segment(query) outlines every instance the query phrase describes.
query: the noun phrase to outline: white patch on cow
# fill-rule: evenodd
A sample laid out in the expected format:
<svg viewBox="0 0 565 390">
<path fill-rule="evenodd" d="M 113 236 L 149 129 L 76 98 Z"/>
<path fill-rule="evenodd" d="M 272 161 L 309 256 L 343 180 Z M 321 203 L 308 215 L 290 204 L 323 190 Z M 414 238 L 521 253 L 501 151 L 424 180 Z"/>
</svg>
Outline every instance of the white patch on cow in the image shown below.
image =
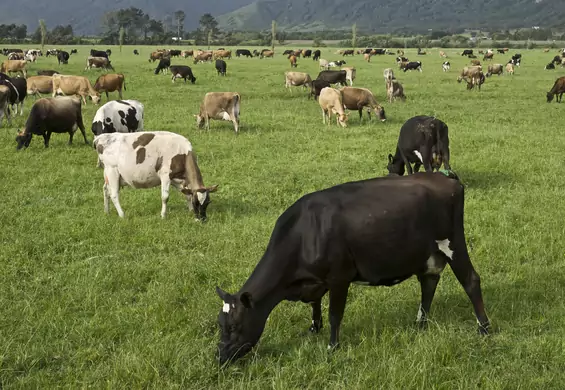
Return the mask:
<svg viewBox="0 0 565 390">
<path fill-rule="evenodd" d="M 223 306 L 222 311 L 225 313 L 229 313 L 230 309 L 230 304 L 225 302 L 223 302 Z"/>
<path fill-rule="evenodd" d="M 197 198 L 199 202 L 201 205 L 204 204 L 204 203 L 206 199 L 206 193 L 201 192 L 197 192 Z"/>
<path fill-rule="evenodd" d="M 444 239 L 446 240 L 436 241 L 437 245 L 438 243 L 439 250 L 445 254 L 448 258 L 452 260 L 453 258 L 453 252 L 449 247 L 450 243 L 449 239 Z"/>
<path fill-rule="evenodd" d="M 225 112 L 222 112 L 222 119 L 228 121 L 229 121 L 231 120 L 230 116 L 227 112 L 223 111 Z"/>
<path fill-rule="evenodd" d="M 427 271 L 426 269 L 426 274 L 438 275 L 442 272 L 445 265 L 444 262 L 438 261 L 436 259 L 432 254 L 428 259 L 426 263 Z"/>
<path fill-rule="evenodd" d="M 417 314 L 417 316 L 416 321 L 418 322 L 422 321 L 423 318 L 425 318 L 425 314 L 423 309 L 421 305 L 420 303 L 420 305 Z"/>
<path fill-rule="evenodd" d="M 419 158 L 422 163 L 423 163 L 423 159 L 421 153 L 419 151 L 415 150 L 414 149 L 414 154 Z"/>
</svg>

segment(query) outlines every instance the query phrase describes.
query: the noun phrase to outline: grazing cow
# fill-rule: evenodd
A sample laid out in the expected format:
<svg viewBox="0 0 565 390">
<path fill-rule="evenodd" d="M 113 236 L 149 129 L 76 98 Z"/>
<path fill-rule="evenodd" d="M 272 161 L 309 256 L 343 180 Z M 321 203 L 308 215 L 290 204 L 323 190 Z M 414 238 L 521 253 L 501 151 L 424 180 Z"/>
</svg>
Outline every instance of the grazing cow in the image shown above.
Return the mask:
<svg viewBox="0 0 565 390">
<path fill-rule="evenodd" d="M 134 49 L 133 52 L 134 55 L 139 55 L 140 54 L 138 50 L 136 49 Z"/>
<path fill-rule="evenodd" d="M 555 56 L 552 61 L 555 65 L 557 65 L 561 64 L 561 62 L 562 58 L 559 56 Z"/>
<path fill-rule="evenodd" d="M 469 81 L 467 81 L 467 89 L 470 90 L 474 88 L 474 86 L 477 86 L 480 92 L 481 86 L 485 81 L 485 76 L 482 71 L 480 71 L 472 75 Z"/>
<path fill-rule="evenodd" d="M 218 317 L 220 336 L 218 347 L 220 364 L 232 363 L 246 355 L 258 343 L 272 310 L 283 300 L 309 302 L 312 308 L 310 332 L 317 333 L 322 329 L 322 297 L 329 291 L 330 340 L 328 348 L 332 350 L 339 346 L 339 336 L 349 288 L 352 283 L 373 286 L 394 286 L 416 275 L 421 286 L 421 298 L 416 322 L 423 329 L 427 324 L 433 298 L 443 270 L 448 263 L 473 305 L 480 335 L 488 334 L 490 324 L 484 308 L 479 276 L 469 258 L 464 229 L 464 187 L 454 173 L 426 173 L 401 177 L 389 176 L 342 184 L 303 196 L 281 214 L 277 220 L 264 254 L 252 273 L 237 293 L 231 295 L 216 286 L 216 293 L 223 302 Z"/>
<path fill-rule="evenodd" d="M 29 54 L 33 55 L 37 57 L 42 56 L 43 54 L 41 50 L 37 49 L 30 49 L 25 52 L 26 55 Z"/>
<path fill-rule="evenodd" d="M 501 54 L 504 54 L 506 51 L 503 49 L 497 49 L 497 52 Z"/>
<path fill-rule="evenodd" d="M 42 76 L 53 76 L 54 74 L 58 74 L 58 71 L 52 70 L 39 70 L 38 72 L 37 70 L 37 75 Z"/>
<path fill-rule="evenodd" d="M 36 97 L 40 97 L 40 94 L 52 94 L 53 90 L 53 82 L 51 76 L 32 76 L 27 79 L 27 95 L 35 95 Z"/>
<path fill-rule="evenodd" d="M 114 70 L 114 69 L 109 59 L 105 57 L 88 57 L 86 63 L 85 71 L 86 70 L 88 70 L 92 68 L 100 68 L 106 70 Z"/>
<path fill-rule="evenodd" d="M 94 104 L 98 105 L 100 101 L 100 94 L 95 90 L 93 88 L 88 78 L 80 76 L 69 76 L 56 74 L 52 76 L 53 84 L 52 98 L 59 94 L 66 95 L 80 95 L 84 104 L 86 105 L 86 96 L 89 96 Z"/>
<path fill-rule="evenodd" d="M 78 50 L 77 49 L 73 49 L 70 51 L 70 55 L 74 54 L 78 54 Z"/>
<path fill-rule="evenodd" d="M 6 121 L 8 124 L 8 126 L 11 126 L 11 119 L 9 107 L 9 103 L 11 94 L 11 91 L 9 87 L 0 84 L 0 126 L 2 126 L 2 120 L 5 115 L 6 117 Z"/>
<path fill-rule="evenodd" d="M 34 54 L 30 53 L 26 54 L 24 59 L 29 62 L 35 63 L 38 56 Z"/>
<path fill-rule="evenodd" d="M 403 70 L 405 72 L 408 70 L 420 70 L 418 71 L 422 72 L 422 64 L 420 61 L 416 61 L 414 62 L 410 62 L 407 64 L 406 65 Z"/>
<path fill-rule="evenodd" d="M 514 65 L 512 63 L 508 63 L 507 65 L 506 63 L 506 73 L 512 75 L 514 75 Z"/>
<path fill-rule="evenodd" d="M 181 57 L 186 58 L 193 57 L 194 53 L 194 51 L 192 50 L 185 50 L 181 52 Z"/>
<path fill-rule="evenodd" d="M 319 50 L 315 50 L 313 53 L 312 60 L 315 61 L 319 60 L 321 56 L 321 51 Z"/>
<path fill-rule="evenodd" d="M 200 62 L 206 62 L 211 61 L 213 57 L 213 53 L 209 52 L 205 52 L 197 53 L 195 52 L 193 56 L 193 63 L 196 64 Z"/>
<path fill-rule="evenodd" d="M 341 61 L 337 60 L 339 61 L 333 61 L 328 63 L 328 67 L 341 67 L 341 66 L 346 64 L 346 62 L 345 61 Z"/>
<path fill-rule="evenodd" d="M 515 54 L 508 63 L 513 65 L 516 66 L 520 66 L 521 64 L 521 54 Z"/>
<path fill-rule="evenodd" d="M 553 99 L 555 97 L 557 103 L 561 103 L 562 97 L 565 92 L 565 77 L 559 77 L 555 82 L 552 88 L 548 93 L 547 91 L 547 102 L 550 103 Z"/>
<path fill-rule="evenodd" d="M 95 50 L 96 49 L 91 49 L 90 52 L 90 56 L 93 57 L 101 57 L 108 58 L 109 55 L 110 54 L 105 51 Z"/>
<path fill-rule="evenodd" d="M 443 51 L 439 51 L 439 56 L 443 58 L 447 58 L 447 56 L 445 52 Z"/>
<path fill-rule="evenodd" d="M 86 135 L 81 110 L 81 100 L 77 97 L 71 96 L 69 97 L 47 98 L 42 98 L 36 101 L 32 107 L 24 129 L 20 132 L 16 138 L 18 151 L 23 147 L 27 148 L 32 140 L 32 135 L 42 135 L 44 139 L 44 144 L 47 149 L 49 145 L 50 138 L 52 133 L 69 133 L 69 140 L 68 145 L 72 144 L 73 137 L 78 126 L 83 136 L 85 143 L 89 144 Z"/>
<path fill-rule="evenodd" d="M 294 52 L 294 50 L 292 50 L 288 49 L 284 51 L 283 54 L 285 56 L 289 56 L 293 54 Z"/>
<path fill-rule="evenodd" d="M 494 53 L 489 51 L 490 52 L 485 53 L 483 57 L 483 61 L 488 60 L 492 60 L 494 56 Z"/>
<path fill-rule="evenodd" d="M 487 70 L 486 77 L 490 77 L 491 75 L 496 74 L 499 76 L 503 74 L 503 69 L 504 69 L 502 64 L 489 64 Z"/>
<path fill-rule="evenodd" d="M 170 58 L 171 57 L 161 58 L 158 65 L 154 72 L 155 75 L 159 74 L 160 72 L 166 75 L 171 65 L 170 60 Z"/>
<path fill-rule="evenodd" d="M 158 51 L 157 51 L 150 53 L 150 54 L 148 62 L 154 62 L 157 60 L 159 60 L 165 57 L 165 53 Z"/>
<path fill-rule="evenodd" d="M 342 70 L 346 71 L 346 80 L 349 81 L 351 87 L 353 84 L 354 79 L 355 81 L 356 75 L 356 68 L 354 67 L 343 67 Z"/>
<path fill-rule="evenodd" d="M 48 49 L 46 52 L 46 57 L 53 56 L 57 56 L 57 55 L 59 52 L 59 50 L 57 49 Z"/>
<path fill-rule="evenodd" d="M 467 56 L 469 57 L 467 58 L 471 59 L 475 59 L 478 57 L 472 54 L 471 54 Z"/>
<path fill-rule="evenodd" d="M 347 72 L 344 70 L 325 70 L 318 73 L 317 79 L 321 80 L 325 80 L 331 84 L 339 84 L 343 86 L 347 86 Z"/>
<path fill-rule="evenodd" d="M 307 50 L 303 50 L 302 55 L 303 58 L 310 58 L 312 55 L 312 50 L 308 49 Z"/>
<path fill-rule="evenodd" d="M 11 53 L 8 55 L 8 59 L 11 60 L 22 60 L 26 59 L 24 53 Z"/>
<path fill-rule="evenodd" d="M 194 84 L 195 84 L 196 79 L 193 74 L 191 69 L 189 66 L 181 65 L 172 65 L 174 66 L 170 66 L 170 71 L 172 75 L 172 80 L 173 84 L 175 82 L 177 78 L 183 78 L 185 83 L 186 83 L 187 79 L 189 79 L 193 85 Z"/>
<path fill-rule="evenodd" d="M 417 172 L 422 164 L 427 172 L 432 172 L 434 167 L 439 170 L 442 162 L 446 170 L 450 170 L 450 163 L 448 130 L 448 126 L 442 121 L 434 117 L 426 116 L 416 116 L 407 120 L 401 128 L 395 155 L 389 154 L 389 160 L 388 169 L 389 173 L 402 176 L 406 169 L 409 175 L 413 173 L 411 164 L 415 164 L 414 171 Z"/>
<path fill-rule="evenodd" d="M 450 70 L 450 62 L 448 61 L 444 61 L 442 65 L 442 69 L 445 73 L 446 72 Z"/>
<path fill-rule="evenodd" d="M 321 90 L 327 87 L 331 87 L 330 83 L 324 80 L 313 80 L 312 82 L 311 93 L 309 97 L 314 96 L 314 100 L 318 100 L 319 96 L 320 96 Z"/>
<path fill-rule="evenodd" d="M 547 64 L 544 69 L 547 70 L 554 70 L 555 68 L 555 66 L 553 62 L 551 62 Z"/>
<path fill-rule="evenodd" d="M 14 110 L 14 115 L 17 115 L 19 106 L 20 117 L 23 114 L 23 105 L 24 101 L 27 96 L 27 84 L 26 79 L 18 77 L 16 78 L 11 78 L 4 74 L 0 74 L 0 85 L 4 85 L 10 89 L 10 98 L 8 102 L 12 107 L 13 112 Z"/>
<path fill-rule="evenodd" d="M 58 64 L 68 64 L 68 61 L 70 56 L 68 52 L 64 51 L 59 51 L 59 53 L 57 55 Z"/>
<path fill-rule="evenodd" d="M 105 133 L 112 133 L 116 132 L 125 133 L 143 131 L 144 108 L 143 104 L 136 100 L 118 100 L 108 102 L 98 109 L 93 120 L 91 130 L 95 136 Z"/>
<path fill-rule="evenodd" d="M 249 58 L 252 57 L 252 53 L 247 49 L 240 49 L 236 50 L 236 57 L 245 56 Z"/>
<path fill-rule="evenodd" d="M 301 54 L 302 54 L 302 50 L 293 50 L 291 54 L 298 58 L 300 58 Z"/>
<path fill-rule="evenodd" d="M 387 49 L 373 49 L 373 53 L 376 55 L 383 55 L 387 53 Z"/>
<path fill-rule="evenodd" d="M 253 50 L 253 55 L 254 57 L 258 57 L 260 56 L 260 52 L 256 50 Z"/>
<path fill-rule="evenodd" d="M 461 56 L 466 56 L 473 55 L 473 50 L 471 49 L 466 49 L 462 52 Z"/>
<path fill-rule="evenodd" d="M 474 59 L 470 61 L 471 65 L 474 66 L 480 66 L 481 64 L 481 62 L 479 60 L 475 59 Z"/>
<path fill-rule="evenodd" d="M 107 49 L 106 52 L 108 56 L 111 56 L 112 52 L 111 49 Z"/>
<path fill-rule="evenodd" d="M 309 74 L 301 72 L 292 72 L 288 71 L 290 72 L 285 72 L 285 87 L 290 89 L 291 93 L 292 91 L 291 86 L 301 86 L 305 89 L 307 88 L 311 88 L 312 84 L 312 80 Z"/>
<path fill-rule="evenodd" d="M 1 64 L 0 68 L 0 72 L 8 74 L 17 73 L 22 73 L 23 77 L 27 79 L 27 61 L 23 60 L 6 60 Z"/>
<path fill-rule="evenodd" d="M 409 62 L 409 59 L 405 57 L 401 56 L 397 56 L 395 60 L 397 64 L 401 63 L 402 62 Z"/>
<path fill-rule="evenodd" d="M 463 80 L 467 81 L 467 78 L 473 76 L 473 74 L 477 73 L 483 70 L 481 66 L 467 66 L 465 67 L 464 67 L 457 79 L 459 83 Z"/>
<path fill-rule="evenodd" d="M 195 115 L 198 128 L 205 127 L 208 131 L 210 128 L 210 119 L 224 120 L 229 121 L 231 120 L 234 126 L 234 130 L 237 135 L 239 128 L 240 105 L 241 99 L 240 94 L 236 92 L 208 92 L 205 96 L 200 106 L 199 114 Z"/>
<path fill-rule="evenodd" d="M 406 100 L 406 96 L 405 96 L 403 91 L 403 87 L 397 79 L 392 79 L 388 82 L 386 86 L 389 103 L 393 103 L 393 100 L 400 99 L 404 102 Z"/>
<path fill-rule="evenodd" d="M 181 50 L 179 50 L 173 49 L 175 50 L 170 50 L 169 53 L 171 57 L 177 57 L 181 56 Z"/>
<path fill-rule="evenodd" d="M 326 87 L 321 90 L 318 102 L 322 110 L 323 118 L 323 123 L 326 124 L 326 118 L 328 127 L 331 123 L 331 116 L 334 112 L 336 116 L 336 124 L 340 125 L 345 128 L 347 125 L 347 116 L 344 111 L 344 107 L 343 103 L 342 96 L 339 90 L 330 87 Z"/>
<path fill-rule="evenodd" d="M 363 108 L 367 108 L 367 114 L 371 120 L 371 110 L 382 122 L 386 121 L 385 109 L 377 102 L 372 92 L 365 88 L 344 87 L 340 90 L 344 107 L 349 110 L 357 110 L 359 114 L 360 120 L 362 120 L 362 114 Z"/>
<path fill-rule="evenodd" d="M 327 60 L 323 59 L 319 59 L 319 68 L 321 69 L 328 70 L 329 68 L 329 62 Z"/>
<path fill-rule="evenodd" d="M 369 63 L 370 63 L 371 55 L 366 53 L 364 55 L 363 53 L 364 59 L 364 60 L 368 62 Z"/>
<path fill-rule="evenodd" d="M 220 59 L 217 59 L 215 63 L 215 67 L 218 75 L 226 76 L 227 70 L 227 66 L 226 62 Z"/>
<path fill-rule="evenodd" d="M 289 58 L 289 60 L 291 68 L 294 67 L 296 68 L 297 66 L 297 57 L 293 55 L 290 55 Z"/>
<path fill-rule="evenodd" d="M 354 50 L 348 49 L 350 50 L 344 50 L 343 54 L 341 55 L 345 56 L 349 55 L 354 56 L 355 52 L 354 54 Z"/>
<path fill-rule="evenodd" d="M 174 133 L 161 131 L 137 133 L 110 133 L 102 134 L 96 137 L 93 144 L 97 151 L 100 165 L 104 168 L 104 207 L 105 213 L 109 214 L 109 199 L 113 204 L 121 218 L 125 216 L 119 201 L 119 191 L 122 186 L 127 185 L 133 188 L 151 188 L 161 185 L 161 196 L 162 202 L 161 217 L 165 218 L 171 184 L 187 196 L 188 206 L 198 220 L 204 222 L 207 218 L 206 211 L 210 201 L 210 193 L 216 191 L 218 186 L 205 187 L 202 178 L 191 143 L 184 137 Z"/>
<path fill-rule="evenodd" d="M 231 59 L 231 50 L 218 50 L 213 52 L 213 59 L 223 59 L 221 58 Z"/>
<path fill-rule="evenodd" d="M 124 74 L 106 74 L 98 77 L 95 83 L 93 88 L 99 93 L 105 92 L 108 101 L 109 97 L 108 93 L 118 91 L 119 97 L 122 100 L 122 90 L 127 91 L 126 87 L 125 78 Z"/>
<path fill-rule="evenodd" d="M 274 56 L 274 51 L 268 50 L 263 50 L 260 55 L 260 59 L 265 58 L 263 57 L 269 58 L 273 58 Z"/>
</svg>

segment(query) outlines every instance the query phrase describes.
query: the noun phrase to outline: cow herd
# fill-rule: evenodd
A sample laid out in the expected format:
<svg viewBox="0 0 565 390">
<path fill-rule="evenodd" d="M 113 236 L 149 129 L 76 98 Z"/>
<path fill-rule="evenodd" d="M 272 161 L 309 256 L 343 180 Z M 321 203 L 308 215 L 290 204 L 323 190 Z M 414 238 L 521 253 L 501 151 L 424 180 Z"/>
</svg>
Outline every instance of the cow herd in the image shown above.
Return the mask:
<svg viewBox="0 0 565 390">
<path fill-rule="evenodd" d="M 434 116 L 414 116 L 401 126 L 395 153 L 388 156 L 388 176 L 343 184 L 303 196 L 279 216 L 264 254 L 249 278 L 236 294 L 215 289 L 222 302 L 218 318 L 221 334 L 218 350 L 220 363 L 232 362 L 248 353 L 259 340 L 270 312 L 283 300 L 301 301 L 312 305 L 311 333 L 322 329 L 321 299 L 329 291 L 330 349 L 337 348 L 349 285 L 353 283 L 374 286 L 392 286 L 416 275 L 421 285 L 421 301 L 417 313 L 417 322 L 424 327 L 441 273 L 448 263 L 472 303 L 480 334 L 487 334 L 490 326 L 483 302 L 479 277 L 469 258 L 464 231 L 464 190 L 456 174 L 451 171 L 448 125 Z M 26 77 L 27 51 L 21 58 L 5 60 L 0 75 L 0 125 L 5 114 L 10 124 L 10 107 L 21 114 L 25 95 L 52 94 L 50 98 L 37 99 L 31 109 L 24 128 L 16 137 L 17 149 L 28 147 L 34 135 L 41 135 L 47 148 L 52 133 L 69 133 L 69 145 L 77 128 L 88 145 L 82 113 L 87 97 L 98 105 L 101 93 L 118 92 L 119 100 L 109 101 L 97 110 L 92 122 L 93 144 L 98 156 L 98 166 L 104 170 L 104 211 L 109 214 L 111 201 L 119 216 L 126 216 L 119 202 L 119 189 L 125 185 L 135 188 L 161 187 L 161 217 L 165 218 L 171 185 L 186 196 L 188 207 L 198 221 L 206 221 L 210 196 L 219 186 L 205 186 L 191 142 L 181 135 L 165 131 L 144 131 L 144 105 L 136 100 L 122 100 L 122 90 L 126 90 L 125 76 L 121 74 L 102 74 L 93 85 L 86 77 L 60 74 L 49 70 L 39 71 L 37 76 Z M 368 88 L 353 87 L 357 68 L 347 66 L 344 60 L 329 61 L 322 58 L 320 50 L 290 50 L 285 53 L 292 69 L 299 67 L 298 58 L 311 58 L 319 63 L 321 70 L 315 80 L 306 72 L 285 71 L 285 88 L 304 87 L 320 106 L 324 123 L 330 124 L 334 115 L 336 124 L 346 128 L 349 114 L 345 110 L 357 111 L 363 121 L 363 110 L 385 122 L 385 110 Z M 214 61 L 218 76 L 226 76 L 231 50 L 156 50 L 149 55 L 149 62 L 159 61 L 154 73 L 170 73 L 173 83 L 178 77 L 195 84 L 196 78 L 188 65 L 171 65 L 171 57 L 193 58 L 195 64 Z M 241 96 L 236 92 L 207 92 L 195 117 L 198 128 L 209 128 L 211 119 L 233 122 L 235 133 L 239 133 Z M 490 64 L 485 75 L 480 64 L 472 64 L 461 71 L 457 81 L 466 81 L 469 89 L 481 87 L 487 77 L 504 73 L 502 64 Z M 387 101 L 406 100 L 404 88 L 390 67 L 383 72 Z M 109 57 L 112 52 L 91 50 L 85 67 L 113 70 Z M 399 50 L 396 62 L 401 71 L 423 71 L 421 61 L 410 61 Z M 364 51 L 344 50 L 336 53 L 345 56 L 395 54 L 385 49 L 368 49 Z M 273 58 L 272 50 L 255 51 L 237 49 L 235 57 Z M 565 78 L 559 78 L 547 96 L 548 101 L 565 93 Z M 516 53 L 505 67 L 511 75 L 523 58 Z M 70 53 L 49 50 L 46 54 L 68 61 Z M 482 60 L 493 60 L 494 52 L 487 51 Z M 5 72 L 22 72 L 23 77 L 12 77 Z M 447 60 L 441 65 L 444 72 L 451 71 Z M 461 53 L 474 59 L 473 49 Z M 30 55 L 41 56 L 41 52 L 34 51 Z M 426 172 L 418 173 L 422 165 Z M 418 55 L 427 55 L 418 49 Z"/>
</svg>

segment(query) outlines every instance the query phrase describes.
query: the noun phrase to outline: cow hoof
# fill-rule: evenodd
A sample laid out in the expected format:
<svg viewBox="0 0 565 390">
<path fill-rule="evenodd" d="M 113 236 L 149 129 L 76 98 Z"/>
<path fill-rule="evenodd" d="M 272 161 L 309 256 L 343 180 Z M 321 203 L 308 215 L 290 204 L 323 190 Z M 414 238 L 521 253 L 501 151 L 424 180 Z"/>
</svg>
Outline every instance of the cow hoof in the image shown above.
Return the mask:
<svg viewBox="0 0 565 390">
<path fill-rule="evenodd" d="M 489 335 L 489 333 L 490 323 L 488 322 L 484 324 L 479 324 L 478 328 L 478 332 L 479 334 L 484 336 Z"/>
<path fill-rule="evenodd" d="M 333 352 L 339 349 L 340 348 L 340 344 L 338 343 L 334 343 L 336 344 L 329 344 L 327 348 L 328 352 Z"/>
<path fill-rule="evenodd" d="M 312 325 L 309 327 L 309 331 L 316 334 L 319 333 L 323 326 L 321 321 L 318 322 L 312 321 Z"/>
<path fill-rule="evenodd" d="M 422 321 L 416 321 L 416 324 L 419 329 L 423 331 L 427 330 L 428 328 L 428 321 L 426 320 Z"/>
</svg>

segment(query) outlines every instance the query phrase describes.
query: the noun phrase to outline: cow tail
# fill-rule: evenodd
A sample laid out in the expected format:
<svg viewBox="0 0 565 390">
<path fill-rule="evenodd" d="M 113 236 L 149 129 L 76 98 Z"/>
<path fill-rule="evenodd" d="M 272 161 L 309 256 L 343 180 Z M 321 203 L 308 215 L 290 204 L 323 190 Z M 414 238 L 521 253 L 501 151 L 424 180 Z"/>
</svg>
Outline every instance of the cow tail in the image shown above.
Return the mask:
<svg viewBox="0 0 565 390">
<path fill-rule="evenodd" d="M 126 79 L 124 75 L 122 75 L 124 80 L 123 83 L 124 92 L 125 91 L 127 91 L 126 86 Z"/>
<path fill-rule="evenodd" d="M 238 119 L 240 112 L 240 106 L 241 98 L 239 94 L 235 92 L 234 97 L 234 114 Z"/>
</svg>

